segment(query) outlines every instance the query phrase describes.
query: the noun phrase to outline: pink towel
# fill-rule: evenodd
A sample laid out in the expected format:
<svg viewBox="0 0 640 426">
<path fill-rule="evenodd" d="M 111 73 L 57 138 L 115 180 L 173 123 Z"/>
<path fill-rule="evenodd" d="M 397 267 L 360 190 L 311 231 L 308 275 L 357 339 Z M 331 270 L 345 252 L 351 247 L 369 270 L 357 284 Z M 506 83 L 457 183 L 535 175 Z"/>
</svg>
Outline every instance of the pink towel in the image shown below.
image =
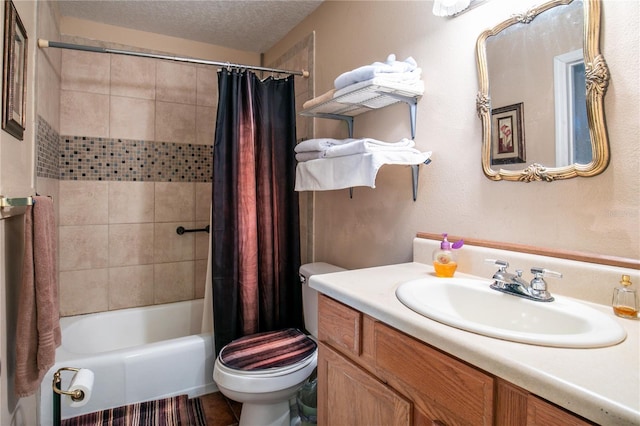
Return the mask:
<svg viewBox="0 0 640 426">
<path fill-rule="evenodd" d="M 28 396 L 34 393 L 39 387 L 43 377 L 55 362 L 55 351 L 61 342 L 56 264 L 56 229 L 53 202 L 49 197 L 36 196 L 34 205 L 26 208 L 24 226 L 24 253 L 22 271 L 22 280 L 19 297 L 16 339 L 16 373 L 15 380 L 16 394 L 20 397 Z"/>
</svg>

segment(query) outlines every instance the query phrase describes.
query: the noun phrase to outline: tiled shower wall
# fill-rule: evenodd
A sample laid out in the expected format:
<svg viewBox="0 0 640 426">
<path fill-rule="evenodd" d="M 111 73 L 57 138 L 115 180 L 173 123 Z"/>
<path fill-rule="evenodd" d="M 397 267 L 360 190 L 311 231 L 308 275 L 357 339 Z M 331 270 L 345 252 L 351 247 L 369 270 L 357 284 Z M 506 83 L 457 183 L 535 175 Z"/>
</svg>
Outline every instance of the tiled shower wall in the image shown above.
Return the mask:
<svg viewBox="0 0 640 426">
<path fill-rule="evenodd" d="M 208 233 L 176 234 L 176 227 L 202 228 L 208 224 L 211 196 L 212 152 L 217 104 L 217 78 L 215 68 L 145 58 L 62 50 L 59 135 L 41 116 L 37 119 L 37 177 L 59 182 L 58 200 L 60 284 L 60 309 L 63 316 L 149 305 L 203 297 L 208 256 Z M 284 54 L 278 64 L 285 68 L 313 70 L 313 34 Z M 312 230 L 305 194 L 301 194 L 303 262 L 312 260 L 306 241 Z M 296 79 L 296 99 L 298 108 L 312 96 L 313 79 Z M 312 136 L 312 119 L 304 118 L 297 122 L 299 139 L 306 139 Z M 68 40 L 80 44 L 92 44 L 90 40 Z"/>
<path fill-rule="evenodd" d="M 203 232 L 177 235 L 176 227 L 202 228 L 208 224 L 211 197 L 212 155 L 217 99 L 217 80 L 215 68 L 143 58 L 67 50 L 63 49 L 60 98 L 60 135 L 40 116 L 38 120 L 38 176 L 59 179 L 58 206 L 60 309 L 63 316 L 186 300 L 203 297 L 208 253 L 208 234 Z"/>
</svg>

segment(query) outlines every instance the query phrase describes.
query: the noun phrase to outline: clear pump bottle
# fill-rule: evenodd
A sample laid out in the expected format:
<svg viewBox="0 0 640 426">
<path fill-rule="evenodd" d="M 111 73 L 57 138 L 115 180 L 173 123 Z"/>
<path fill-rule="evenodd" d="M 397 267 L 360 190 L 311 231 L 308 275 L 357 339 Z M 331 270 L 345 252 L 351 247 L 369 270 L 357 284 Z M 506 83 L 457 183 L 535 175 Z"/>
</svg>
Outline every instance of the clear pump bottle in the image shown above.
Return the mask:
<svg viewBox="0 0 640 426">
<path fill-rule="evenodd" d="M 447 238 L 448 234 L 442 234 L 443 238 L 439 249 L 434 250 L 433 255 L 433 264 L 436 276 L 446 278 L 453 277 L 454 274 L 457 268 L 457 257 L 453 250 L 461 248 L 463 244 L 463 240 L 460 240 L 453 243 L 450 243 Z"/>
<path fill-rule="evenodd" d="M 612 304 L 613 310 L 616 315 L 624 318 L 635 319 L 638 315 L 638 298 L 636 290 L 631 288 L 630 287 L 632 283 L 629 275 L 623 275 L 620 282 L 621 286 L 614 289 Z"/>
</svg>

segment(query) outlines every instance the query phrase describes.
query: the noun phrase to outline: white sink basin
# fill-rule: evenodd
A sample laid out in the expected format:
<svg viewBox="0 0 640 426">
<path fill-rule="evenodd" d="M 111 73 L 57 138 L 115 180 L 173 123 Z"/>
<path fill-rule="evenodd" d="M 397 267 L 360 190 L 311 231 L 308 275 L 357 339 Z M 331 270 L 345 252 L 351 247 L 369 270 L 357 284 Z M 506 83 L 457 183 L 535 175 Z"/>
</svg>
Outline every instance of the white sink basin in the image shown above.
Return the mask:
<svg viewBox="0 0 640 426">
<path fill-rule="evenodd" d="M 419 314 L 447 325 L 486 336 L 517 342 L 546 346 L 574 348 L 591 348 L 615 345 L 626 338 L 626 331 L 611 317 L 586 305 L 558 295 L 553 302 L 545 302 L 533 301 L 496 291 L 489 288 L 491 281 L 487 280 L 460 278 L 445 278 L 427 277 L 406 282 L 400 285 L 396 291 L 397 298 L 405 305 Z"/>
</svg>

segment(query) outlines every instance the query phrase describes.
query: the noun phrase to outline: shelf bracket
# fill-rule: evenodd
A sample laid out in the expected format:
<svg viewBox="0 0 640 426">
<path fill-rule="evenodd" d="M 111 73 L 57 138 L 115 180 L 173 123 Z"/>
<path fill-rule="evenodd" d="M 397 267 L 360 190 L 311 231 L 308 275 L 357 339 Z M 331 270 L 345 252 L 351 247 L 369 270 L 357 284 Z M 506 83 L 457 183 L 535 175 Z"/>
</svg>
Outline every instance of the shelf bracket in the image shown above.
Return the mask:
<svg viewBox="0 0 640 426">
<path fill-rule="evenodd" d="M 410 119 L 411 131 L 411 138 L 415 140 L 416 128 L 416 120 L 417 102 L 417 98 L 413 96 L 407 96 L 399 94 L 393 93 L 385 93 L 386 96 L 393 98 L 405 103 L 409 106 Z"/>
<path fill-rule="evenodd" d="M 353 138 L 354 117 L 346 115 L 341 114 L 323 113 L 315 113 L 312 115 L 308 115 L 311 117 L 324 118 L 345 121 L 348 127 L 349 138 Z"/>
<path fill-rule="evenodd" d="M 418 180 L 419 172 L 419 165 L 411 165 L 412 171 L 412 178 L 413 198 L 414 203 L 417 199 Z"/>
</svg>

